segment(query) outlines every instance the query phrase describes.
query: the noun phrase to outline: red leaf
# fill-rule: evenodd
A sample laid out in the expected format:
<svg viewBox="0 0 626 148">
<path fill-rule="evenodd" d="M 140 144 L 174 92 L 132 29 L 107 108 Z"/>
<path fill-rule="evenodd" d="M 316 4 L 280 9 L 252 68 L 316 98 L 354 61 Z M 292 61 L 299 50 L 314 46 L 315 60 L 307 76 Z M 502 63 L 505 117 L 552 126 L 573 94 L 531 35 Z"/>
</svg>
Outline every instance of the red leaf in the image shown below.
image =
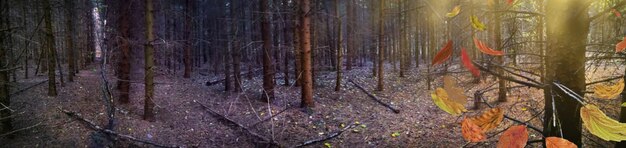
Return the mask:
<svg viewBox="0 0 626 148">
<path fill-rule="evenodd" d="M 449 40 L 445 46 L 436 54 L 432 61 L 432 64 L 430 65 L 435 65 L 440 64 L 446 61 L 451 56 L 452 52 L 452 40 Z"/>
<path fill-rule="evenodd" d="M 616 16 L 621 18 L 622 16 L 620 12 L 615 9 L 611 9 L 611 10 Z"/>
<path fill-rule="evenodd" d="M 471 61 L 471 60 L 467 53 L 465 48 L 461 48 L 461 57 L 463 65 L 476 77 L 479 77 L 480 75 L 480 74 L 479 70 L 475 67 Z"/>
<path fill-rule="evenodd" d="M 500 56 L 504 55 L 504 52 L 502 51 L 495 50 L 486 46 L 484 43 L 475 38 L 474 37 L 474 42 L 479 50 L 484 53 L 490 55 L 496 56 Z"/>
<path fill-rule="evenodd" d="M 626 37 L 624 37 L 623 41 L 620 42 L 616 44 L 616 52 L 620 52 L 624 50 L 626 47 Z"/>
<path fill-rule="evenodd" d="M 512 126 L 502 134 L 498 141 L 497 148 L 524 148 L 528 140 L 528 132 L 525 125 L 518 125 L 516 126 Z"/>
<path fill-rule="evenodd" d="M 546 148 L 577 148 L 577 145 L 565 139 L 564 139 L 557 137 L 547 137 L 546 139 L 545 137 L 545 142 Z"/>
<path fill-rule="evenodd" d="M 515 0 L 509 0 L 507 1 L 509 5 L 512 5 L 514 1 Z"/>
</svg>

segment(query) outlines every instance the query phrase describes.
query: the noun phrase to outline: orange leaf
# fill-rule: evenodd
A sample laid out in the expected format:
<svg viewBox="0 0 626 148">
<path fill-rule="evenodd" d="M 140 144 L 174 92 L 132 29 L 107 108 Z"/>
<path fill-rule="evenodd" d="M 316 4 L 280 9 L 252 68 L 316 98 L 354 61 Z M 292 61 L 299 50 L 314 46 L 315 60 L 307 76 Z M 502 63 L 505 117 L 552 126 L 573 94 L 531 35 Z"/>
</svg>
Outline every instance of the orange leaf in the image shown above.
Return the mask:
<svg viewBox="0 0 626 148">
<path fill-rule="evenodd" d="M 611 9 L 611 10 L 615 15 L 616 16 L 621 18 L 622 16 L 620 12 L 615 9 Z"/>
<path fill-rule="evenodd" d="M 501 56 L 505 54 L 501 51 L 495 50 L 486 46 L 484 43 L 475 38 L 474 39 L 474 43 L 475 43 L 477 48 L 482 52 L 486 54 L 496 56 Z"/>
<path fill-rule="evenodd" d="M 519 125 L 515 126 L 512 126 L 501 135 L 498 142 L 497 147 L 498 148 L 524 148 L 528 140 L 528 132 L 525 125 Z"/>
<path fill-rule="evenodd" d="M 463 138 L 470 142 L 479 142 L 485 140 L 486 138 L 484 133 L 480 127 L 473 123 L 471 119 L 464 118 L 464 119 L 461 124 L 462 134 Z"/>
<path fill-rule="evenodd" d="M 626 37 L 624 37 L 623 41 L 620 42 L 616 44 L 616 52 L 620 52 L 624 50 L 626 47 Z"/>
<path fill-rule="evenodd" d="M 515 0 L 509 0 L 507 1 L 509 5 L 512 5 L 514 1 Z"/>
<path fill-rule="evenodd" d="M 461 59 L 463 64 L 475 77 L 479 77 L 480 76 L 480 72 L 472 63 L 470 58 L 467 53 L 465 48 L 461 48 Z"/>
<path fill-rule="evenodd" d="M 483 113 L 483 114 L 477 117 L 470 118 L 475 124 L 481 127 L 485 132 L 495 128 L 500 124 L 503 119 L 504 115 L 503 110 L 499 108 L 494 108 L 487 111 Z"/>
<path fill-rule="evenodd" d="M 545 140 L 546 144 L 546 148 L 577 148 L 577 145 L 565 139 L 564 139 L 557 137 L 547 137 Z"/>
<path fill-rule="evenodd" d="M 436 54 L 432 61 L 432 65 L 435 65 L 440 64 L 446 61 L 451 56 L 452 52 L 452 40 L 449 40 L 445 46 Z"/>
</svg>

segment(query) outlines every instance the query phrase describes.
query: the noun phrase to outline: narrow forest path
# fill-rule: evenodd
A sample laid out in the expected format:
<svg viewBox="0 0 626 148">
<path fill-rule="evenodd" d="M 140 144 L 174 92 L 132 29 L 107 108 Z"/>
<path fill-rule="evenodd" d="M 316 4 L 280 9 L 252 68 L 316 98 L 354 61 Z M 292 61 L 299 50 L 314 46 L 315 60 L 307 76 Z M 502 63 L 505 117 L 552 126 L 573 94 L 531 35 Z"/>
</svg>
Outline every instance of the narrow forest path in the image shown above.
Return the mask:
<svg viewBox="0 0 626 148">
<path fill-rule="evenodd" d="M 299 109 L 300 87 L 280 86 L 276 88 L 276 100 L 270 103 L 260 102 L 261 78 L 256 76 L 251 80 L 245 79 L 242 85 L 244 89 L 242 93 L 224 92 L 222 85 L 204 86 L 205 81 L 217 79 L 196 74 L 190 80 L 181 77 L 161 74 L 156 77 L 156 122 L 149 122 L 142 120 L 143 108 L 143 84 L 140 77 L 133 77 L 131 89 L 131 104 L 116 104 L 116 120 L 115 131 L 164 145 L 174 145 L 186 147 L 255 147 L 255 140 L 246 133 L 232 125 L 226 124 L 202 108 L 198 103 L 204 104 L 213 110 L 234 120 L 268 139 L 273 139 L 283 146 L 291 147 L 308 140 L 322 138 L 340 130 L 345 126 L 358 122 L 360 125 L 333 139 L 312 146 L 321 147 L 325 143 L 338 147 L 421 147 L 434 145 L 456 147 L 464 144 L 458 123 L 463 119 L 444 113 L 431 102 L 430 93 L 426 88 L 424 69 L 410 71 L 406 78 L 399 78 L 396 73 L 386 73 L 386 90 L 381 92 L 374 91 L 375 81 L 369 74 L 370 68 L 357 68 L 346 72 L 346 78 L 352 79 L 378 97 L 401 111 L 397 114 L 377 103 L 346 80 L 340 93 L 334 91 L 334 72 L 322 72 L 317 76 L 314 96 L 317 106 L 310 111 Z M 92 66 L 77 75 L 75 82 L 67 83 L 65 87 L 59 87 L 59 97 L 46 97 L 47 85 L 39 85 L 12 98 L 16 110 L 24 112 L 18 116 L 14 122 L 18 128 L 40 123 L 41 125 L 30 130 L 18 133 L 17 137 L 8 143 L 7 147 L 48 147 L 52 146 L 79 147 L 98 146 L 103 139 L 83 124 L 59 112 L 57 108 L 61 108 L 79 113 L 102 126 L 106 123 L 106 109 L 101 96 L 102 83 L 99 68 Z M 469 80 L 460 80 L 461 85 L 470 89 L 467 93 L 488 86 L 491 82 L 474 84 Z M 512 101 L 498 104 L 503 107 L 521 103 L 531 107 L 541 103 L 531 102 L 518 96 Z M 532 115 L 534 111 L 519 108 L 510 108 L 521 111 L 509 115 L 524 118 Z M 20 86 L 41 81 L 46 77 L 38 77 L 33 79 L 20 80 Z M 114 92 L 115 80 L 110 70 L 106 75 Z M 287 110 L 268 121 L 258 122 L 286 109 Z M 130 146 L 135 144 L 123 142 L 117 146 Z M 506 120 L 502 122 L 508 127 L 512 122 Z M 494 95 L 487 92 L 486 98 Z M 284 84 L 280 79 L 277 84 Z M 442 84 L 433 83 L 436 87 Z"/>
</svg>

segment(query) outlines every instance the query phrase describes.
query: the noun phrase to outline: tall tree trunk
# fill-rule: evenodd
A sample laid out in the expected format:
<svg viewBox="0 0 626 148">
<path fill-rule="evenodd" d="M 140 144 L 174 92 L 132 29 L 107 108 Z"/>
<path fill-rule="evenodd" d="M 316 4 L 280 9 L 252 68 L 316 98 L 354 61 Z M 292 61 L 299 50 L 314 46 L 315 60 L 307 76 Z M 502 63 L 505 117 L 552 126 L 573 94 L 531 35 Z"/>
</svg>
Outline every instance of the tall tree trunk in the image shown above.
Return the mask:
<svg viewBox="0 0 626 148">
<path fill-rule="evenodd" d="M 301 86 L 302 74 L 302 57 L 300 41 L 300 31 L 301 25 L 300 27 L 299 21 L 294 21 L 294 29 L 293 27 L 294 35 L 293 45 L 294 49 L 294 57 L 295 55 L 294 62 L 294 66 L 295 86 Z M 293 16 L 297 16 L 293 18 L 295 20 L 299 19 L 300 16 L 296 15 Z M 299 12 L 299 7 L 298 10 Z"/>
<path fill-rule="evenodd" d="M 56 84 L 55 71 L 55 65 L 57 61 L 56 62 L 55 38 L 53 32 L 52 19 L 51 12 L 52 14 L 52 9 L 50 4 L 50 0 L 44 0 L 44 15 L 46 27 L 46 50 L 48 54 L 48 96 L 57 96 Z"/>
<path fill-rule="evenodd" d="M 269 101 L 274 99 L 274 68 L 271 55 L 271 49 L 272 43 L 270 35 L 271 35 L 270 31 L 269 16 L 270 18 L 269 11 L 269 4 L 268 0 L 261 0 L 260 2 L 262 15 L 261 30 L 262 31 L 263 49 L 262 57 L 263 63 L 263 85 L 262 100 L 266 100 Z"/>
<path fill-rule="evenodd" d="M 302 94 L 301 99 L 301 107 L 314 107 L 315 105 L 313 99 L 313 92 L 311 64 L 311 47 L 310 24 L 311 26 L 310 17 L 311 10 L 310 7 L 310 0 L 300 0 L 300 11 L 301 9 L 300 16 L 300 42 L 301 47 L 300 47 L 302 55 L 302 72 L 303 70 L 301 93 Z"/>
<path fill-rule="evenodd" d="M 354 55 L 353 53 L 355 49 L 354 48 L 354 30 L 355 26 L 354 26 L 356 23 L 352 21 L 355 21 L 354 2 L 353 0 L 347 0 L 346 3 L 347 7 L 346 12 L 347 10 L 347 16 L 346 29 L 348 38 L 346 38 L 347 48 L 346 52 L 347 56 L 346 66 L 346 70 L 352 70 L 352 68 L 354 60 Z"/>
<path fill-rule="evenodd" d="M 185 19 L 185 35 L 186 39 L 184 55 L 184 62 L 185 66 L 184 73 L 184 78 L 190 78 L 192 70 L 192 59 L 191 55 L 192 41 L 191 42 L 192 34 L 191 30 L 192 28 L 192 12 L 193 4 L 192 0 L 187 0 L 185 1 L 186 5 L 186 9 L 185 7 L 186 12 Z"/>
<path fill-rule="evenodd" d="M 154 64 L 154 49 L 153 45 L 154 37 L 153 23 L 154 25 L 153 10 L 154 10 L 153 5 L 153 0 L 145 0 L 145 13 L 146 33 L 145 31 L 146 38 L 145 49 L 144 53 L 145 59 L 145 79 L 144 77 L 145 85 L 145 93 L 144 112 L 143 119 L 151 122 L 155 122 L 154 105 L 155 105 L 153 101 L 154 95 Z"/>
<path fill-rule="evenodd" d="M 493 31 L 494 47 L 498 50 L 504 50 L 501 45 L 502 45 L 501 32 L 501 14 L 497 12 L 495 12 L 494 11 L 493 16 L 494 17 L 493 26 L 494 26 Z M 507 94 L 506 83 L 504 79 L 499 78 L 498 81 L 498 101 L 502 102 L 506 102 L 507 100 Z M 500 8 L 501 1 L 494 1 L 495 3 L 492 9 L 496 11 Z M 496 62 L 501 65 L 504 63 L 504 56 L 500 56 L 496 57 Z M 505 75 L 505 74 L 502 68 L 498 68 L 497 71 L 500 75 Z"/>
<path fill-rule="evenodd" d="M 10 107 L 9 85 L 9 76 L 7 70 L 0 70 L 0 104 L 3 105 L 2 108 L 5 106 Z M 13 129 L 12 125 L 11 110 L 7 109 L 2 109 L 0 112 L 0 125 L 2 125 L 0 128 L 0 133 L 4 133 L 12 131 Z M 8 1 L 0 0 L 0 28 L 7 28 L 8 24 L 9 24 L 8 20 Z M 0 46 L 0 69 L 6 69 L 9 67 L 2 67 L 8 64 L 8 58 L 6 54 L 4 46 Z M 7 31 L 0 31 L 0 44 L 6 43 L 5 39 L 9 36 Z"/>
<path fill-rule="evenodd" d="M 130 65 L 131 55 L 131 49 L 129 41 L 130 39 L 130 6 L 128 1 L 122 0 L 117 1 L 119 8 L 118 8 L 120 16 L 118 21 L 119 33 L 121 37 L 118 41 L 119 46 L 121 50 L 120 58 L 118 65 L 119 79 L 117 83 L 120 91 L 119 95 L 119 99 L 121 103 L 129 103 L 130 81 L 130 73 L 131 69 Z"/>
<path fill-rule="evenodd" d="M 384 87 L 384 55 L 385 49 L 384 51 L 385 46 L 384 41 L 384 26 L 385 28 L 384 18 L 385 0 L 380 0 L 379 11 L 378 33 L 379 37 L 378 42 L 379 42 L 378 47 L 378 69 L 377 76 L 378 80 L 377 85 L 377 90 L 379 91 L 383 91 Z"/>
<path fill-rule="evenodd" d="M 342 44 L 341 44 L 343 39 L 342 34 L 342 29 L 341 27 L 342 23 L 341 19 L 339 12 L 339 0 L 335 0 L 335 14 L 337 22 L 336 21 L 337 33 L 336 31 L 338 38 L 337 36 L 336 47 L 337 64 L 336 71 L 336 80 L 335 91 L 340 91 L 341 87 L 342 75 L 342 67 L 343 63 L 342 56 Z"/>
<path fill-rule="evenodd" d="M 552 85 L 551 82 L 559 82 L 572 90 L 576 93 L 584 96 L 585 84 L 585 63 L 586 59 L 585 52 L 589 27 L 589 18 L 587 13 L 589 2 L 588 0 L 572 0 L 568 1 L 556 0 L 547 0 L 546 19 L 547 28 L 548 48 L 552 50 L 547 53 L 547 70 L 546 81 L 551 85 L 544 89 L 545 101 L 544 136 L 561 136 L 581 147 L 581 118 L 579 112 L 581 106 L 578 102 L 562 91 Z M 553 114 L 556 114 L 557 125 L 561 128 L 552 126 L 554 122 Z M 552 109 L 554 102 L 556 110 Z M 552 94 L 553 92 L 558 94 Z"/>
<path fill-rule="evenodd" d="M 231 27 L 234 27 L 233 36 L 231 40 L 233 44 L 232 47 L 232 51 L 231 49 L 232 54 L 234 82 L 234 91 L 239 93 L 242 89 L 241 84 L 242 83 L 241 78 L 241 70 L 240 59 L 241 52 L 239 36 L 239 23 L 237 14 L 237 10 L 233 9 L 237 6 L 236 0 L 232 0 L 231 3 L 231 13 L 232 21 Z"/>
<path fill-rule="evenodd" d="M 74 32 L 74 28 L 73 21 L 75 12 L 73 0 L 65 0 L 66 10 L 67 8 L 66 14 L 67 12 L 66 19 L 66 40 L 67 50 L 68 70 L 68 79 L 69 83 L 74 81 L 75 71 L 75 58 L 73 38 Z"/>
</svg>

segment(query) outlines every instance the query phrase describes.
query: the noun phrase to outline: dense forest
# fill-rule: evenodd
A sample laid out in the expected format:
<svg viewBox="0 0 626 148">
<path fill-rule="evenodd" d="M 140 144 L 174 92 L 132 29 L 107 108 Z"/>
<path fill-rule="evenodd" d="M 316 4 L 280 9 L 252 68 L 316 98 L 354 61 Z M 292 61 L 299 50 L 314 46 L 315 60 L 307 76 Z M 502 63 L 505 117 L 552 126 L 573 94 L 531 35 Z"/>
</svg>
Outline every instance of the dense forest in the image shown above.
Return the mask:
<svg viewBox="0 0 626 148">
<path fill-rule="evenodd" d="M 626 147 L 626 93 L 624 89 L 626 74 L 626 20 L 622 14 L 626 12 L 626 0 L 0 0 L 0 147 L 382 147 L 538 147 L 559 148 L 582 147 Z"/>
</svg>

